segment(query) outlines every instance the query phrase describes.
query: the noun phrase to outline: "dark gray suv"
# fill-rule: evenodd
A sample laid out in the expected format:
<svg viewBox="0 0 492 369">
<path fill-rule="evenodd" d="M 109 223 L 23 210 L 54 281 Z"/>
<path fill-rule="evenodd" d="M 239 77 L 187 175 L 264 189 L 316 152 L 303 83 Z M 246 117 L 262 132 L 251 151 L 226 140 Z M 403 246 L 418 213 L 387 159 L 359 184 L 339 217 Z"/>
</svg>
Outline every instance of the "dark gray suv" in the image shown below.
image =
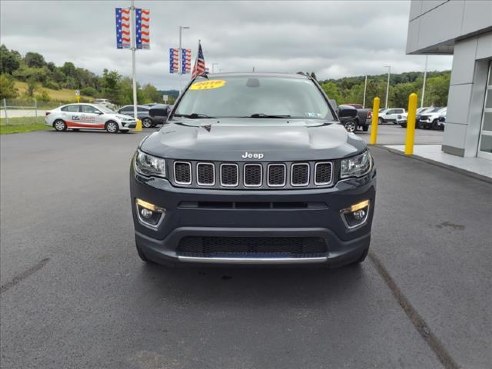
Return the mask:
<svg viewBox="0 0 492 369">
<path fill-rule="evenodd" d="M 165 264 L 174 263 L 261 264 L 321 264 L 333 266 L 361 262 L 366 258 L 370 242 L 375 196 L 376 172 L 373 159 L 363 140 L 345 130 L 324 93 L 316 81 L 304 75 L 246 73 L 205 75 L 193 79 L 179 99 L 165 126 L 161 130 L 150 135 L 141 142 L 131 162 L 130 175 L 131 199 L 137 250 L 143 260 Z"/>
</svg>

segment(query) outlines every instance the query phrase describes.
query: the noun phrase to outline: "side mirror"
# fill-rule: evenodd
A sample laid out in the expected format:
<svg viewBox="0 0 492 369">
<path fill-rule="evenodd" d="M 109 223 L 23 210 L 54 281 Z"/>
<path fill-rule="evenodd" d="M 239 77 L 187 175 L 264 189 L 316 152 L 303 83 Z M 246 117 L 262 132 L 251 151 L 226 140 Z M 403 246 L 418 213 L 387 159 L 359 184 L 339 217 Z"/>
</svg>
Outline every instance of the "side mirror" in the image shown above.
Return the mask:
<svg viewBox="0 0 492 369">
<path fill-rule="evenodd" d="M 104 113 L 100 111 L 96 111 L 95 113 L 99 115 L 102 115 Z"/>
</svg>

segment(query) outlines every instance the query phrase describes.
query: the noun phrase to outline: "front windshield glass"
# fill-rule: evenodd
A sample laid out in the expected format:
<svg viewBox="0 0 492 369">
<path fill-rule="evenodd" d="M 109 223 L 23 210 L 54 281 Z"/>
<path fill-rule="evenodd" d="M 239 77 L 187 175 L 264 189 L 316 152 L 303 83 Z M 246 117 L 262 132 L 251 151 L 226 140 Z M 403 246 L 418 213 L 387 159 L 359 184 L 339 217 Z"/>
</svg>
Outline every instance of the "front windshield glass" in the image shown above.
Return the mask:
<svg viewBox="0 0 492 369">
<path fill-rule="evenodd" d="M 294 78 L 262 76 L 231 76 L 212 79 L 198 78 L 185 93 L 174 114 L 175 117 L 200 118 L 215 117 L 213 118 L 233 117 L 309 119 L 316 119 L 333 120 L 333 116 L 323 95 L 311 80 L 300 78 Z"/>
<path fill-rule="evenodd" d="M 102 105 L 97 105 L 97 108 L 104 113 L 113 113 L 115 112 L 110 109 Z"/>
</svg>

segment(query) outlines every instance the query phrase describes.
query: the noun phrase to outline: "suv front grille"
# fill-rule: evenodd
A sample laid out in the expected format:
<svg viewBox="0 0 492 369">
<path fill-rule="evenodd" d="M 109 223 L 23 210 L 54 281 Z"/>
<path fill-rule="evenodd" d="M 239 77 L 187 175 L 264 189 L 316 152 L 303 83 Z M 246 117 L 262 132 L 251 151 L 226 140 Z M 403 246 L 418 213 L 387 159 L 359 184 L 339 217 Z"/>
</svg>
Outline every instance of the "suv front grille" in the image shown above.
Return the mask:
<svg viewBox="0 0 492 369">
<path fill-rule="evenodd" d="M 187 162 L 176 161 L 174 164 L 174 170 L 175 182 L 178 184 L 182 184 L 184 185 L 191 184 L 191 163 Z"/>
<path fill-rule="evenodd" d="M 215 168 L 213 164 L 211 163 L 197 163 L 197 183 L 200 185 L 214 185 L 215 183 Z"/>
<path fill-rule="evenodd" d="M 273 187 L 274 186 L 283 186 L 285 185 L 286 169 L 285 164 L 269 164 L 268 167 L 268 185 Z"/>
<path fill-rule="evenodd" d="M 315 177 L 315 184 L 320 185 L 325 185 L 331 183 L 332 179 L 332 164 L 329 162 L 321 162 L 316 164 Z"/>
<path fill-rule="evenodd" d="M 293 164 L 292 167 L 291 182 L 292 186 L 306 186 L 309 182 L 309 164 L 303 163 L 299 164 L 298 162 L 297 164 Z"/>
<path fill-rule="evenodd" d="M 334 163 L 325 161 L 321 162 L 310 161 L 306 162 L 265 162 L 249 163 L 239 162 L 235 163 L 225 162 L 174 161 L 174 171 L 171 175 L 171 180 L 176 186 L 193 188 L 232 189 L 294 189 L 327 187 L 334 184 Z"/>
<path fill-rule="evenodd" d="M 176 251 L 179 256 L 212 257 L 277 257 L 281 256 L 286 257 L 306 257 L 321 256 L 327 252 L 327 245 L 324 239 L 319 237 L 222 237 L 208 236 L 204 237 L 196 236 L 189 236 L 181 239 L 179 243 Z"/>
<path fill-rule="evenodd" d="M 260 164 L 245 164 L 244 167 L 244 185 L 247 186 L 261 186 L 262 182 L 262 165 Z"/>
<path fill-rule="evenodd" d="M 233 187 L 238 185 L 239 183 L 238 172 L 238 165 L 236 164 L 221 164 L 221 185 L 224 186 L 231 186 Z"/>
</svg>

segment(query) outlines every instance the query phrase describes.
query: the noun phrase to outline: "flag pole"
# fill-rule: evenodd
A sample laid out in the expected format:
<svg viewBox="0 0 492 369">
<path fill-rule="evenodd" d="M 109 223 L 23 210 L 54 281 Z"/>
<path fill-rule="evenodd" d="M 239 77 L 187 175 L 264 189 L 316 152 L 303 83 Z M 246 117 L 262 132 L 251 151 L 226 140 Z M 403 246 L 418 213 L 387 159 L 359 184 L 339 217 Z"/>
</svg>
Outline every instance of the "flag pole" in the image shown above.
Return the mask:
<svg viewBox="0 0 492 369">
<path fill-rule="evenodd" d="M 133 95 L 133 105 L 134 117 L 137 121 L 137 97 L 136 74 L 136 60 L 135 56 L 136 50 L 136 41 L 135 20 L 136 22 L 135 15 L 135 11 L 134 0 L 131 0 L 131 17 L 130 21 L 131 31 L 131 40 L 132 62 L 132 73 Z"/>
</svg>

